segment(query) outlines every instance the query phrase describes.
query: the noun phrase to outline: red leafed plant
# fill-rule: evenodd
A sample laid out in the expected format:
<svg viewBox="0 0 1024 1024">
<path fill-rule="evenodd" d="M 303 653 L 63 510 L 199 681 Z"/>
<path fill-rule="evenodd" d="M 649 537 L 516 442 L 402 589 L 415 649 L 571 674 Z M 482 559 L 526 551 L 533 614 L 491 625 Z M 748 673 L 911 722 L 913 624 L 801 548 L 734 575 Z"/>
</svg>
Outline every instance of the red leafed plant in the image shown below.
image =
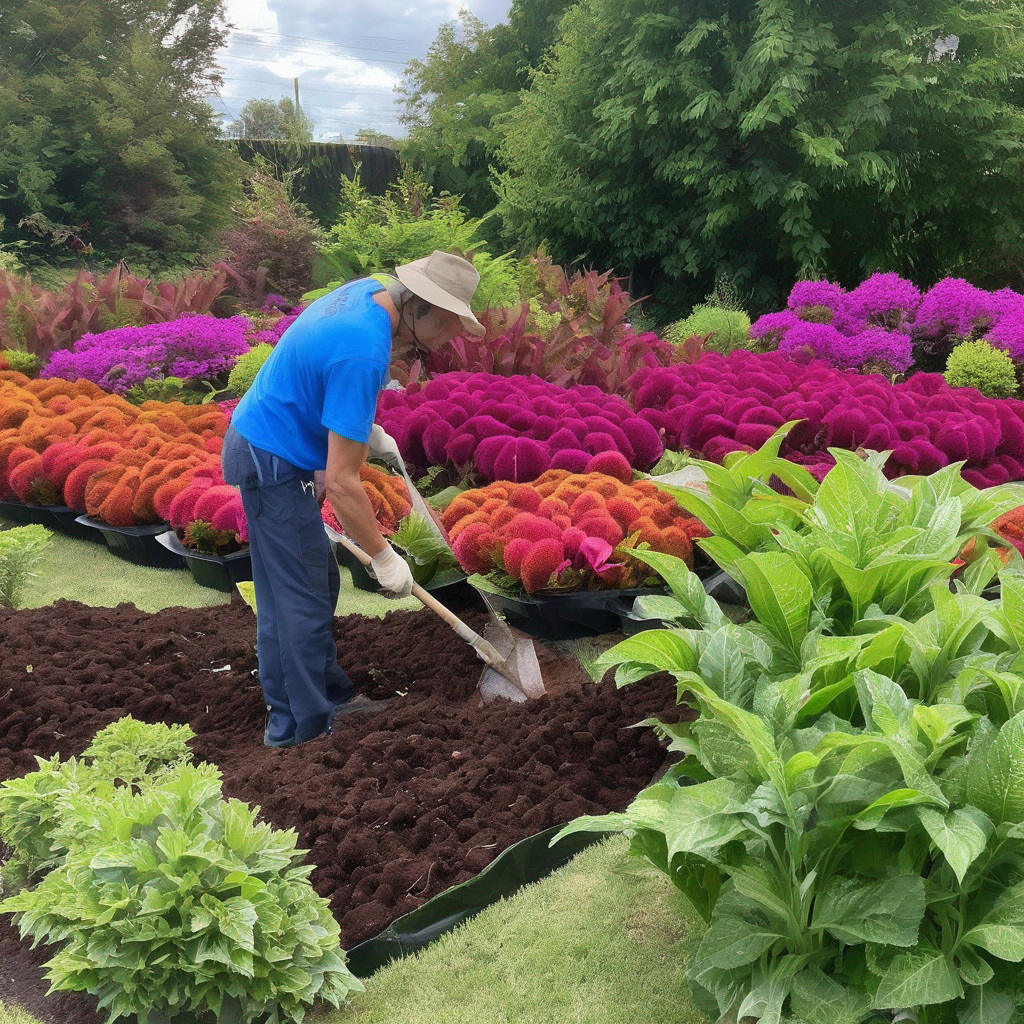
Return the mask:
<svg viewBox="0 0 1024 1024">
<path fill-rule="evenodd" d="M 147 279 L 134 277 L 118 266 L 101 280 L 83 270 L 60 291 L 54 292 L 33 284 L 31 279 L 0 270 L 0 348 L 23 348 L 41 357 L 58 348 L 67 348 L 87 333 L 96 333 L 127 324 L 148 324 L 175 320 L 187 313 L 208 313 L 214 301 L 224 289 L 228 275 L 222 270 L 209 275 L 193 275 L 176 282 L 153 284 Z"/>
</svg>

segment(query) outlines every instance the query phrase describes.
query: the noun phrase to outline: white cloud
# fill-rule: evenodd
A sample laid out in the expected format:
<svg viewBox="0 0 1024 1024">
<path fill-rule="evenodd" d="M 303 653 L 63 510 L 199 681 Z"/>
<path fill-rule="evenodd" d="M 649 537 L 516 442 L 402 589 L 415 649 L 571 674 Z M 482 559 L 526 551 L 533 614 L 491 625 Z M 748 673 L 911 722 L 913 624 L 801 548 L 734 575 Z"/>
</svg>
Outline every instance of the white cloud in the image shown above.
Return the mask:
<svg viewBox="0 0 1024 1024">
<path fill-rule="evenodd" d="M 291 96 L 294 76 L 300 78 L 300 98 L 304 109 L 316 120 L 316 138 L 351 137 L 359 127 L 371 127 L 390 134 L 401 134 L 393 92 L 408 59 L 424 57 L 442 22 L 455 18 L 465 3 L 460 0 L 421 0 L 396 14 L 396 7 L 384 0 L 366 0 L 338 5 L 337 0 L 227 0 L 228 20 L 236 27 L 219 59 L 225 70 L 225 84 L 221 91 L 225 106 L 235 115 L 249 98 Z M 470 0 L 468 6 L 487 23 L 492 24 L 504 18 L 509 0 Z"/>
</svg>

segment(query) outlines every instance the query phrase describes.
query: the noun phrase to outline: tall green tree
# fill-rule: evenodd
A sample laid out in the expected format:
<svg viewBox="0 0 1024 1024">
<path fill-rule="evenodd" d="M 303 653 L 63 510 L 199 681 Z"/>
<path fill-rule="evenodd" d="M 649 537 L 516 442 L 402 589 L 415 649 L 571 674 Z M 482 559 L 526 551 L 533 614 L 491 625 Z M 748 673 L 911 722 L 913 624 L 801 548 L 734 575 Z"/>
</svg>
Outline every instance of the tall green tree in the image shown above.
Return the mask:
<svg viewBox="0 0 1024 1024">
<path fill-rule="evenodd" d="M 239 189 L 238 161 L 221 141 L 215 115 L 206 97 L 220 82 L 215 56 L 226 35 L 223 0 L 86 0 L 74 6 L 54 0 L 4 0 L 0 18 L 0 212 L 7 223 L 0 241 L 36 231 L 38 254 L 54 260 L 69 256 L 69 246 L 92 249 L 104 259 L 125 258 L 151 267 L 200 260 L 211 251 Z"/>
<path fill-rule="evenodd" d="M 242 107 L 237 118 L 228 125 L 227 133 L 232 139 L 279 140 L 303 143 L 311 142 L 315 125 L 313 120 L 288 97 L 283 97 L 277 101 L 269 98 L 251 98 Z"/>
<path fill-rule="evenodd" d="M 477 218 L 492 209 L 496 202 L 491 175 L 500 137 L 495 127 L 496 117 L 516 107 L 521 90 L 529 86 L 531 69 L 554 40 L 557 24 L 570 0 L 513 0 L 507 21 L 490 28 L 466 10 L 460 12 L 459 19 L 442 25 L 424 61 L 414 60 L 408 63 L 399 92 L 405 107 L 399 119 L 410 131 L 402 146 L 403 157 L 423 174 L 437 191 L 444 190 L 461 195 L 466 206 Z"/>
<path fill-rule="evenodd" d="M 898 270 L 926 283 L 948 272 L 993 280 L 1022 279 L 1024 95 L 1024 6 L 1004 0 L 695 0 L 583 0 L 566 14 L 551 58 L 500 126 L 499 208 L 511 236 L 530 244 L 546 239 L 559 260 L 584 259 L 634 276 L 633 292 L 657 289 L 670 304 L 682 307 L 706 294 L 723 271 L 758 305 L 776 303 L 798 273 L 826 274 L 850 284 L 876 268 Z"/>
</svg>

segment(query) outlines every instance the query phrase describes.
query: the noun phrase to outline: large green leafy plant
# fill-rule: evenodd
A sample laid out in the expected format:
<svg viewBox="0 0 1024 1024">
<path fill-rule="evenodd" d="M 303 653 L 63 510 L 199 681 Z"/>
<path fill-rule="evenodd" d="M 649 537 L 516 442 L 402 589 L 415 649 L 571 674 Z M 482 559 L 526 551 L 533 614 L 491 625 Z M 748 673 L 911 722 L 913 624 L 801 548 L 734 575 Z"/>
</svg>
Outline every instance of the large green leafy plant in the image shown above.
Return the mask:
<svg viewBox="0 0 1024 1024">
<path fill-rule="evenodd" d="M 294 831 L 281 831 L 255 820 L 257 811 L 236 800 L 222 800 L 219 772 L 213 765 L 184 766 L 138 792 L 121 786 L 105 801 L 69 799 L 75 812 L 91 824 L 87 834 L 35 889 L 22 891 L 0 904 L 0 909 L 13 914 L 23 936 L 65 944 L 48 963 L 48 976 L 57 990 L 90 992 L 112 1020 L 132 1015 L 142 1022 L 152 1009 L 174 1021 L 202 1022 L 230 1012 L 240 1021 L 301 1021 L 314 997 L 336 1006 L 361 985 L 348 971 L 339 944 L 339 929 L 325 902 L 313 892 Z"/>
<path fill-rule="evenodd" d="M 1005 1024 L 1024 1006 L 1019 964 L 1024 958 L 1024 581 L 1018 564 L 1002 571 L 999 601 L 979 596 L 992 583 L 1000 559 L 987 546 L 991 519 L 1016 499 L 1012 490 L 975 491 L 953 469 L 891 488 L 874 461 L 836 456 L 838 465 L 810 499 L 769 493 L 762 483 L 718 474 L 705 504 L 729 534 L 701 542 L 745 587 L 753 618 L 734 624 L 680 560 L 651 552 L 636 552 L 663 575 L 674 593 L 656 612 L 679 626 L 629 638 L 601 658 L 622 686 L 659 670 L 675 675 L 680 699 L 697 705 L 702 715 L 694 724 L 654 724 L 684 757 L 663 780 L 642 793 L 624 814 L 581 819 L 564 831 L 607 830 L 631 833 L 634 850 L 667 873 L 709 920 L 709 928 L 688 974 L 700 1003 L 721 1020 L 751 1016 L 777 1024 L 784 1012 L 811 1024 L 853 1024 L 881 1011 L 910 1009 L 931 1020 Z M 953 560 L 971 540 L 978 559 L 951 583 Z"/>
</svg>

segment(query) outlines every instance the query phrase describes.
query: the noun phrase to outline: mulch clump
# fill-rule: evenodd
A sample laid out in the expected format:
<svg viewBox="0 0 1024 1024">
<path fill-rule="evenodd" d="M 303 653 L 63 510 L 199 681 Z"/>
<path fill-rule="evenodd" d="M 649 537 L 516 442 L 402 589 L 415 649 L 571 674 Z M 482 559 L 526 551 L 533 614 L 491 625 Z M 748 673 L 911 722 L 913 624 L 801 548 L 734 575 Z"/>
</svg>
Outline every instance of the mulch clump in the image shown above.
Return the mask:
<svg viewBox="0 0 1024 1024">
<path fill-rule="evenodd" d="M 383 620 L 352 616 L 335 621 L 339 656 L 358 689 L 376 699 L 393 698 L 384 712 L 338 717 L 332 736 L 281 751 L 262 746 L 264 706 L 255 676 L 255 618 L 239 600 L 211 609 L 172 609 L 149 615 L 128 604 L 109 610 L 63 601 L 42 610 L 0 611 L 0 781 L 35 769 L 34 756 L 78 755 L 99 729 L 126 714 L 151 722 L 188 723 L 195 732 L 194 755 L 221 767 L 226 795 L 259 805 L 275 827 L 294 828 L 317 866 L 310 879 L 338 919 L 347 948 L 373 935 L 432 896 L 475 875 L 511 843 L 582 814 L 621 810 L 665 763 L 665 748 L 650 728 L 627 728 L 652 714 L 677 721 L 673 684 L 656 677 L 618 691 L 609 680 L 596 685 L 573 673 L 558 672 L 557 693 L 518 706 L 502 700 L 483 705 L 475 691 L 483 663 L 432 614 L 392 612 Z M 0 920 L 0 998 L 19 1002 L 46 1022 L 92 1024 L 99 1019 L 82 996 L 42 1002 L 47 986 L 37 967 L 48 955 L 20 943 L 5 914 Z M 475 611 L 466 617 L 479 630 L 487 619 Z"/>
</svg>

